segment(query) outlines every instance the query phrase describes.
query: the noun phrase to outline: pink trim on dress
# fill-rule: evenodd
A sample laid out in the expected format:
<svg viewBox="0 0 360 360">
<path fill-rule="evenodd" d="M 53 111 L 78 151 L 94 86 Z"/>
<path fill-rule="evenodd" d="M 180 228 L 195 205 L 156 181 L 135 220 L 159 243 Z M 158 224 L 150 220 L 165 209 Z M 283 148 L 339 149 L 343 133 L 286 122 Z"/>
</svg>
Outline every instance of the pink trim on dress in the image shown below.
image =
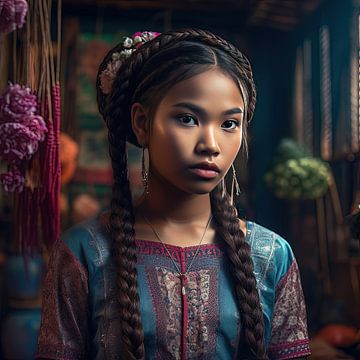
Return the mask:
<svg viewBox="0 0 360 360">
<path fill-rule="evenodd" d="M 138 248 L 138 253 L 146 255 L 165 255 L 166 257 L 170 257 L 161 243 L 156 241 L 137 239 L 135 242 Z M 183 247 L 174 245 L 166 244 L 166 246 L 171 254 L 174 260 L 180 263 L 181 260 L 179 256 L 180 252 L 183 251 L 185 255 L 185 260 L 194 257 L 197 249 L 197 245 L 193 246 Z M 222 245 L 217 243 L 213 243 L 211 244 L 202 244 L 198 253 L 196 257 L 211 256 L 217 258 L 222 257 L 223 253 L 222 249 Z"/>
</svg>

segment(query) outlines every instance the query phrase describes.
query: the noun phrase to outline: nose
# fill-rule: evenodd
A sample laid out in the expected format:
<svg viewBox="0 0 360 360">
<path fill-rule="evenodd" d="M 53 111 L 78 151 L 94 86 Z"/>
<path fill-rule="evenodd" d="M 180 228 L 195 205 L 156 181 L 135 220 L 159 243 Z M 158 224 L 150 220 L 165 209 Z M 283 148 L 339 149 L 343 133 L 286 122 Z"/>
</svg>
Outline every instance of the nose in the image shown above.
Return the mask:
<svg viewBox="0 0 360 360">
<path fill-rule="evenodd" d="M 218 155 L 220 152 L 219 143 L 218 145 L 216 134 L 216 128 L 215 130 L 213 126 L 207 126 L 202 129 L 201 133 L 201 137 L 200 137 L 196 147 L 196 151 L 201 154 Z"/>
</svg>

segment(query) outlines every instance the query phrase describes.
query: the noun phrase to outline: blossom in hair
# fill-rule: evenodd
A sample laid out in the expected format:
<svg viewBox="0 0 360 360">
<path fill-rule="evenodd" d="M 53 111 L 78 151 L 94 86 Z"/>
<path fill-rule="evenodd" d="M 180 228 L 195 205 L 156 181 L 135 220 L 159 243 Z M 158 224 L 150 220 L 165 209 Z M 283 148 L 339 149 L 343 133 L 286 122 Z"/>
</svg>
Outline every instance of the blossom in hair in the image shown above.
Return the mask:
<svg viewBox="0 0 360 360">
<path fill-rule="evenodd" d="M 17 28 L 22 28 L 25 21 L 25 19 L 28 9 L 28 5 L 26 0 L 0 0 L 0 32 L 8 33 L 13 31 Z"/>
<path fill-rule="evenodd" d="M 0 181 L 5 191 L 10 192 L 17 192 L 19 193 L 23 191 L 25 183 L 25 179 L 24 177 L 17 166 L 13 166 L 8 172 L 0 175 Z"/>
<path fill-rule="evenodd" d="M 142 42 L 146 42 L 151 40 L 155 38 L 161 34 L 162 33 L 157 32 L 153 32 L 146 31 L 142 32 L 135 32 L 132 36 L 133 39 L 138 38 L 140 38 Z M 138 41 L 140 40 L 138 39 L 137 39 Z"/>
<path fill-rule="evenodd" d="M 137 49 L 146 42 L 151 40 L 155 38 L 161 34 L 157 32 L 150 32 L 146 31 L 144 32 L 136 32 L 130 37 L 125 37 L 122 44 L 124 49 L 122 51 L 113 53 L 111 59 L 107 65 L 106 69 L 101 72 L 100 77 L 100 88 L 103 94 L 109 94 L 111 91 L 113 82 L 116 77 L 117 72 L 124 61 Z"/>
</svg>

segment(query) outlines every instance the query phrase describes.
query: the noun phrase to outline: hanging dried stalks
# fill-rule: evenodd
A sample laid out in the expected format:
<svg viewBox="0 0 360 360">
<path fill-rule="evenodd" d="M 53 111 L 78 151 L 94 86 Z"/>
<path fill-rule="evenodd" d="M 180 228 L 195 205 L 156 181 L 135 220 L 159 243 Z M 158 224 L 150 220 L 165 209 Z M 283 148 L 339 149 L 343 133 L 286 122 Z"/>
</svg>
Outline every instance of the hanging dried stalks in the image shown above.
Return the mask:
<svg viewBox="0 0 360 360">
<path fill-rule="evenodd" d="M 13 50 L 12 54 L 13 62 L 13 77 L 12 82 L 28 86 L 37 94 L 39 103 L 38 112 L 44 119 L 48 130 L 45 141 L 39 145 L 39 149 L 32 159 L 26 163 L 26 185 L 24 191 L 16 196 L 16 245 L 20 247 L 24 254 L 29 250 L 31 254 L 44 245 L 48 247 L 57 240 L 60 230 L 60 214 L 59 203 L 61 170 L 59 152 L 60 140 L 60 86 L 59 81 L 60 73 L 61 11 L 61 0 L 57 0 L 57 33 L 55 58 L 51 33 L 51 26 L 52 0 L 28 0 L 29 8 L 26 25 L 22 30 L 13 32 Z"/>
</svg>

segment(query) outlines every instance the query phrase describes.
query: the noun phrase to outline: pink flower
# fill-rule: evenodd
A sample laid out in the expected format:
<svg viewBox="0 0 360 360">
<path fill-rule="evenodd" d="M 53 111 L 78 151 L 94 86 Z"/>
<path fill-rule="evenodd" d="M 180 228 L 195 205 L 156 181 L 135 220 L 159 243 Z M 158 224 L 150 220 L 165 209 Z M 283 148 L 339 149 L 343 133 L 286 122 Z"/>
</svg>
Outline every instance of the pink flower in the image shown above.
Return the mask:
<svg viewBox="0 0 360 360">
<path fill-rule="evenodd" d="M 45 138 L 45 133 L 47 132 L 47 128 L 44 119 L 39 115 L 25 115 L 23 119 L 22 120 L 22 124 L 28 128 L 35 136 L 38 142 L 42 142 Z"/>
<path fill-rule="evenodd" d="M 131 37 L 133 38 L 137 36 L 141 36 L 140 37 L 142 36 L 142 32 L 136 32 L 134 33 L 133 33 Z"/>
<path fill-rule="evenodd" d="M 44 119 L 39 115 L 35 114 L 37 107 L 37 96 L 31 92 L 30 88 L 16 84 L 9 84 L 5 92 L 0 98 L 0 158 L 9 163 L 13 164 L 23 160 L 30 159 L 33 154 L 37 151 L 39 142 L 44 140 L 47 129 Z"/>
<path fill-rule="evenodd" d="M 26 15 L 28 10 L 28 5 L 26 0 L 0 0 L 0 32 L 8 33 L 15 30 L 17 28 L 22 28 L 24 24 Z"/>
<path fill-rule="evenodd" d="M 28 4 L 26 0 L 15 0 L 15 20 L 17 27 L 18 28 L 22 28 L 25 22 L 25 18 L 28 10 Z"/>
<path fill-rule="evenodd" d="M 21 121 L 21 118 L 25 115 L 32 115 L 36 112 L 37 106 L 37 99 L 36 95 L 31 93 L 31 89 L 27 87 L 16 84 L 9 83 L 6 89 L 4 94 L 0 98 L 0 123 L 6 121 L 16 122 Z"/>
<path fill-rule="evenodd" d="M 15 30 L 17 28 L 22 28 L 25 21 L 25 17 L 27 13 L 28 9 L 28 5 L 26 0 L 0 0 L 0 32 L 8 33 Z"/>
<path fill-rule="evenodd" d="M 145 31 L 143 32 L 135 32 L 132 36 L 134 43 L 135 48 L 137 49 L 143 45 L 144 43 L 154 39 L 155 38 L 161 34 L 162 33 Z"/>
<path fill-rule="evenodd" d="M 0 15 L 0 32 L 3 32 L 8 33 L 15 30 L 16 29 L 15 16 L 15 4 L 13 0 L 3 0 L 1 1 L 0 10 L 1 10 Z"/>
<path fill-rule="evenodd" d="M 143 38 L 144 41 L 148 41 L 153 39 L 160 35 L 162 33 L 149 31 L 145 31 L 143 32 L 137 32 L 133 33 L 131 37 L 134 38 L 138 36 L 142 38 Z"/>
<path fill-rule="evenodd" d="M 25 183 L 25 179 L 18 168 L 19 167 L 13 166 L 11 170 L 9 172 L 0 175 L 0 180 L 5 191 L 10 192 L 19 192 L 19 193 L 23 191 Z"/>
<path fill-rule="evenodd" d="M 38 147 L 39 137 L 42 136 L 32 131 L 26 126 L 22 124 L 18 123 L 11 123 L 9 122 L 0 124 L 0 158 L 1 158 L 8 163 L 16 163 L 22 160 L 26 159 L 30 159 L 33 154 L 37 151 Z"/>
</svg>

